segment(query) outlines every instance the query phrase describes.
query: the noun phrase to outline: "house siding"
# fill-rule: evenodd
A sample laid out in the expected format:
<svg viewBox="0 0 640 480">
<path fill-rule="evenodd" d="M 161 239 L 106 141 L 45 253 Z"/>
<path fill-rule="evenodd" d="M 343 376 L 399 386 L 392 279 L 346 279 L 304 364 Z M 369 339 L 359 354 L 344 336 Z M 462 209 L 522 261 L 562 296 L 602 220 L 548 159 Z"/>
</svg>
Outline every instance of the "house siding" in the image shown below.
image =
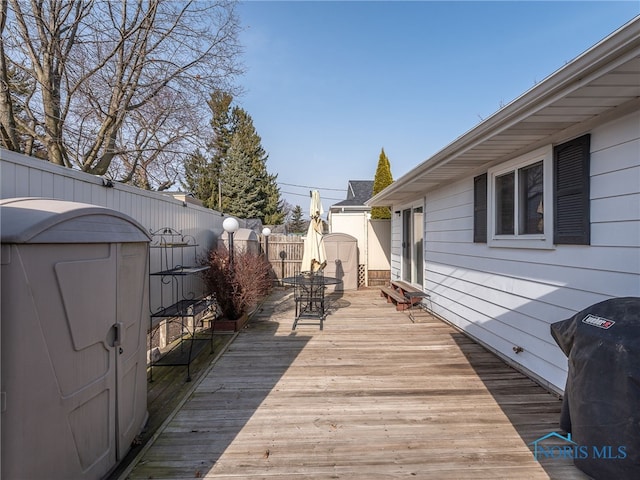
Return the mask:
<svg viewBox="0 0 640 480">
<path fill-rule="evenodd" d="M 591 159 L 591 246 L 560 245 L 551 250 L 492 248 L 485 244 L 473 243 L 473 176 L 469 177 L 427 194 L 425 209 L 425 287 L 430 293 L 434 312 L 537 378 L 553 390 L 562 392 L 566 380 L 567 360 L 550 335 L 549 327 L 551 323 L 565 319 L 587 306 L 612 297 L 640 296 L 640 123 L 640 113 L 635 113 L 592 130 Z M 401 219 L 393 215 L 392 275 L 399 276 L 400 269 Z M 512 349 L 517 346 L 524 349 L 518 355 Z"/>
</svg>

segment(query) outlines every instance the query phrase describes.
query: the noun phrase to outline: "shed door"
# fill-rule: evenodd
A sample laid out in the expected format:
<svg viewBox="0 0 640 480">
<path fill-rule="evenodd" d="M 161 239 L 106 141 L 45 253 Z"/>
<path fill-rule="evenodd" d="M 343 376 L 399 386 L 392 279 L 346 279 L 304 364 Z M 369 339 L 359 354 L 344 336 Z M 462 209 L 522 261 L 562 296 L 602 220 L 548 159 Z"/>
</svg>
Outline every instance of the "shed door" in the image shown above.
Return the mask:
<svg viewBox="0 0 640 480">
<path fill-rule="evenodd" d="M 149 308 L 148 299 L 148 244 L 138 243 L 118 244 L 117 289 L 117 320 L 121 328 L 119 344 L 115 346 L 117 362 L 117 422 L 118 460 L 122 459 L 127 452 L 145 419 L 147 411 L 146 406 L 147 399 L 146 378 L 146 333 Z"/>
<path fill-rule="evenodd" d="M 73 345 L 73 352 L 67 362 L 72 362 L 74 367 L 56 369 L 63 382 L 69 384 L 69 392 L 73 392 L 74 404 L 82 405 L 69 413 L 74 436 L 80 460 L 84 468 L 106 458 L 119 460 L 127 453 L 146 416 L 146 344 L 145 335 L 147 324 L 144 320 L 148 314 L 147 275 L 148 249 L 145 243 L 126 243 L 122 244 L 77 246 L 73 248 L 105 248 L 104 257 L 56 263 L 55 269 L 67 318 L 68 328 Z"/>
<path fill-rule="evenodd" d="M 54 267 L 61 298 L 66 315 L 50 317 L 56 325 L 51 325 L 47 336 L 56 379 L 62 388 L 63 402 L 80 464 L 83 472 L 94 469 L 98 472 L 115 463 L 116 455 L 116 362 L 114 345 L 116 334 L 113 326 L 116 322 L 116 279 L 115 244 L 69 245 L 82 260 L 58 261 Z M 60 348 L 66 343 L 70 344 L 68 348 Z"/>
<path fill-rule="evenodd" d="M 48 441 L 47 455 L 77 459 L 80 471 L 92 477 L 102 476 L 126 454 L 146 415 L 146 357 L 144 336 L 147 322 L 143 321 L 148 313 L 147 280 L 147 245 L 143 243 L 125 244 L 90 244 L 52 245 L 46 248 L 29 245 L 28 273 L 38 305 L 40 323 L 55 383 L 60 391 L 60 404 L 47 417 L 55 416 L 59 426 L 51 429 L 60 432 L 68 432 L 68 437 Z M 52 267 L 42 269 L 48 262 Z"/>
<path fill-rule="evenodd" d="M 348 290 L 357 289 L 358 271 L 357 240 L 353 237 L 343 234 L 336 235 L 331 234 L 324 237 L 323 242 L 325 246 L 327 261 L 327 265 L 324 271 L 325 275 L 335 277 L 343 282 L 334 287 L 330 287 L 327 291 L 338 290 Z"/>
<path fill-rule="evenodd" d="M 20 469 L 18 478 L 100 478 L 114 465 L 116 458 L 116 365 L 113 346 L 116 296 L 116 264 L 114 260 L 114 246 L 107 244 L 22 244 L 14 248 L 10 264 L 15 275 L 14 287 L 29 293 L 22 296 L 22 304 L 9 311 L 15 314 L 9 329 L 2 328 L 20 341 L 2 371 L 8 373 L 6 425 L 13 434 L 18 451 L 12 445 L 10 449 L 18 460 L 3 463 L 3 472 L 10 476 L 15 468 Z M 28 417 L 30 427 L 20 427 Z M 5 471 L 5 463 L 9 463 L 9 472 Z"/>
</svg>

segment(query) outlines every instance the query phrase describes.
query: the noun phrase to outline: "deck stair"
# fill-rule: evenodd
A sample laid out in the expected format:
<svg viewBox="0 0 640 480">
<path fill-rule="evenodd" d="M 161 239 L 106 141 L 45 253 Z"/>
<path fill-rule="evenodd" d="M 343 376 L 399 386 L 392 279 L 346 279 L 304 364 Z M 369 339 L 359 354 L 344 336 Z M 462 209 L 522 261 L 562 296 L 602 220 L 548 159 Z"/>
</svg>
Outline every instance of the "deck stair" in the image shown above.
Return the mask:
<svg viewBox="0 0 640 480">
<path fill-rule="evenodd" d="M 423 298 L 415 297 L 409 297 L 405 294 L 415 292 L 423 292 L 419 289 L 406 282 L 398 280 L 392 280 L 388 286 L 381 287 L 381 296 L 386 298 L 388 303 L 392 303 L 396 305 L 396 310 L 401 311 L 409 309 L 414 305 L 421 302 Z"/>
</svg>

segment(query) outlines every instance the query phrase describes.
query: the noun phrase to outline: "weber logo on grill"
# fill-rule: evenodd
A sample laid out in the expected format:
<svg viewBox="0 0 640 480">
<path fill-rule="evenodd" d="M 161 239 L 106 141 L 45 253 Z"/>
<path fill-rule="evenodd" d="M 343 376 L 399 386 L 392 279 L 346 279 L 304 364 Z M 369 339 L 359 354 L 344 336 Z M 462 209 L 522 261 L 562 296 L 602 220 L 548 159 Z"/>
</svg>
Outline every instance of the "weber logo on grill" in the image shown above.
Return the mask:
<svg viewBox="0 0 640 480">
<path fill-rule="evenodd" d="M 604 329 L 608 329 L 612 327 L 616 322 L 605 318 L 593 315 L 590 314 L 582 320 L 583 323 L 600 328 Z"/>
</svg>

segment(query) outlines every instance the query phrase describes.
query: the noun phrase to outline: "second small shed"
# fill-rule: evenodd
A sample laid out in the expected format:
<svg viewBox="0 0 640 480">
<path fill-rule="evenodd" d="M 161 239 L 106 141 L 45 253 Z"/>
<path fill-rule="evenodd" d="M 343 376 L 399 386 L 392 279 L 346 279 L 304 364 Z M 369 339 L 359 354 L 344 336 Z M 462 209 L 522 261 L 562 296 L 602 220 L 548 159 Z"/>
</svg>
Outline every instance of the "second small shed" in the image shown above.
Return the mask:
<svg viewBox="0 0 640 480">
<path fill-rule="evenodd" d="M 337 290 L 356 290 L 358 287 L 358 254 L 357 239 L 350 235 L 342 233 L 331 233 L 323 236 L 323 241 L 325 248 L 327 260 L 327 264 L 323 271 L 326 276 L 335 277 L 342 281 L 334 288 Z"/>
</svg>

